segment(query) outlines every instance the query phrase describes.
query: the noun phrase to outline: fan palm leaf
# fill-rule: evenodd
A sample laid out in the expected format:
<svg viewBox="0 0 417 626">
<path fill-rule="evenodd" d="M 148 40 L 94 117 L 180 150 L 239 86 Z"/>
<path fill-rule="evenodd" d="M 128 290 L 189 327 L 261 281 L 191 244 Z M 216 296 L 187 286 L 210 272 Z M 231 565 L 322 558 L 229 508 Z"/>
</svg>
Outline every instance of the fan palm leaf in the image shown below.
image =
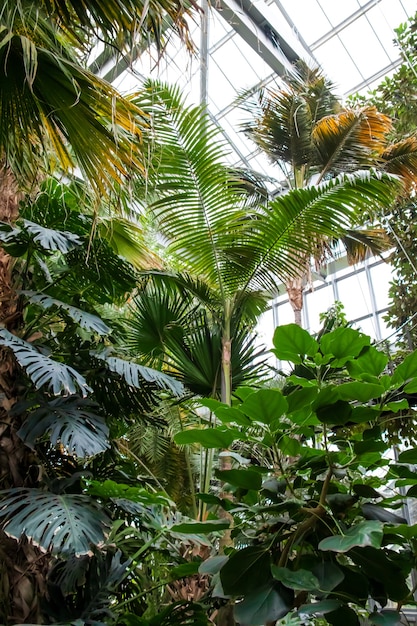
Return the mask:
<svg viewBox="0 0 417 626">
<path fill-rule="evenodd" d="M 186 16 L 190 15 L 191 8 L 198 9 L 197 5 L 193 2 L 187 3 L 180 0 L 155 0 L 148 2 L 141 0 L 90 1 L 82 0 L 43 0 L 41 4 L 51 18 L 58 20 L 75 38 L 80 39 L 80 29 L 86 29 L 105 37 L 114 45 L 122 47 L 127 43 L 132 44 L 139 40 L 154 41 L 158 49 L 162 49 L 164 31 L 168 25 L 177 32 L 188 47 L 192 47 Z"/>
<path fill-rule="evenodd" d="M 141 112 L 130 102 L 120 97 L 113 87 L 81 66 L 65 37 L 46 16 L 38 5 L 6 0 L 0 14 L 0 80 L 2 87 L 0 91 L 0 151 L 15 172 L 22 175 L 35 171 L 46 148 L 53 152 L 64 171 L 73 170 L 75 164 L 69 149 L 70 145 L 77 164 L 99 194 L 105 193 L 111 180 L 121 181 L 130 167 L 141 168 L 141 162 L 132 149 L 132 140 L 140 131 Z"/>
</svg>

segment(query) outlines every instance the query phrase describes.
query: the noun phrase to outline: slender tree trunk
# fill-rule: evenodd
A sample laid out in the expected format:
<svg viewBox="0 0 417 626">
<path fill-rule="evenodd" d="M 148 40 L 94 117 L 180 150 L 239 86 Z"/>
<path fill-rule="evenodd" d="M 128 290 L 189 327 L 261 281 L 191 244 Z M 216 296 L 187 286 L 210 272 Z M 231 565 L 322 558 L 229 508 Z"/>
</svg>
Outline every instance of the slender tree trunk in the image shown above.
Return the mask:
<svg viewBox="0 0 417 626">
<path fill-rule="evenodd" d="M 303 285 L 303 276 L 293 278 L 286 280 L 286 288 L 290 304 L 294 312 L 294 322 L 300 326 L 302 326 L 303 293 L 304 288 Z"/>
</svg>

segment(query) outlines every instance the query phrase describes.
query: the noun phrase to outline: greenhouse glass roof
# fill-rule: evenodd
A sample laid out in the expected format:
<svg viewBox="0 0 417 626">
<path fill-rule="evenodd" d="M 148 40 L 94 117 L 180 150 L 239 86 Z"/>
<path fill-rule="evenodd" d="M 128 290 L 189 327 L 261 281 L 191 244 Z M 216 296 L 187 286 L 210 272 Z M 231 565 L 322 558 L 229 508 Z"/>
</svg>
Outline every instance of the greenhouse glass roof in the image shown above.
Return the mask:
<svg viewBox="0 0 417 626">
<path fill-rule="evenodd" d="M 191 23 L 192 36 L 198 51 L 191 57 L 180 42 L 171 37 L 161 61 L 153 49 L 135 50 L 130 57 L 106 59 L 99 56 L 95 70 L 113 82 L 122 92 L 132 92 L 139 88 L 143 79 L 151 75 L 181 87 L 191 103 L 206 102 L 212 119 L 218 124 L 230 145 L 230 162 L 237 166 L 247 166 L 272 176 L 276 175 L 267 161 L 239 130 L 240 123 L 249 115 L 237 106 L 236 99 L 244 93 L 249 95 L 260 87 L 273 87 L 280 83 L 280 76 L 292 70 L 292 65 L 299 57 L 312 65 L 320 65 L 334 84 L 341 98 L 358 91 L 365 92 L 373 87 L 399 64 L 399 49 L 394 44 L 394 29 L 416 13 L 417 3 L 413 0 L 215 0 L 211 8 L 207 10 L 207 0 L 201 0 L 204 12 Z"/>
</svg>

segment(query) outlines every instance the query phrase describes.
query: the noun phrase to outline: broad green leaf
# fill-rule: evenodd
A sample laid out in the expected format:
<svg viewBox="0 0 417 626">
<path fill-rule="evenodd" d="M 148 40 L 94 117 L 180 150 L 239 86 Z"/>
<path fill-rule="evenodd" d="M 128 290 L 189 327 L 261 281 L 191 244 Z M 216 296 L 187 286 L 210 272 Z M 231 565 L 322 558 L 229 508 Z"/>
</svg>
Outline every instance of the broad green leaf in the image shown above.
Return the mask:
<svg viewBox="0 0 417 626">
<path fill-rule="evenodd" d="M 18 539 L 24 534 L 36 544 L 55 554 L 73 554 L 77 555 L 90 554 L 91 546 L 101 544 L 105 538 L 105 532 L 110 525 L 110 520 L 98 503 L 86 495 L 72 494 L 59 495 L 36 489 L 12 489 L 0 492 L 0 517 L 4 518 L 3 527 L 6 533 L 13 537 Z"/>
<path fill-rule="evenodd" d="M 313 567 L 312 572 L 318 580 L 320 584 L 316 588 L 318 591 L 328 593 L 338 586 L 344 579 L 344 574 L 340 567 L 331 561 L 322 561 Z"/>
<path fill-rule="evenodd" d="M 298 569 L 293 571 L 283 567 L 279 567 L 275 565 L 271 565 L 271 571 L 274 578 L 290 589 L 311 591 L 319 588 L 319 580 L 312 572 L 302 569 Z"/>
<path fill-rule="evenodd" d="M 316 409 L 316 415 L 320 422 L 332 425 L 343 425 L 350 421 L 352 413 L 352 407 L 348 402 L 341 400 L 335 401 L 335 403 L 321 406 Z"/>
<path fill-rule="evenodd" d="M 334 367 L 340 367 L 344 365 L 349 361 L 358 356 L 366 346 L 370 345 L 370 338 L 356 330 L 351 328 L 339 328 L 327 334 L 324 334 L 320 341 L 320 347 L 323 353 L 333 357 L 331 364 Z"/>
<path fill-rule="evenodd" d="M 287 324 L 289 325 L 278 326 L 274 333 L 273 339 L 274 349 L 272 350 L 278 359 L 295 363 L 301 363 L 305 356 L 314 356 L 318 350 L 318 343 L 308 332 L 296 324 Z"/>
<path fill-rule="evenodd" d="M 401 463 L 405 463 L 410 464 L 412 465 L 417 464 L 417 448 L 413 448 L 404 451 L 399 454 L 398 461 Z"/>
<path fill-rule="evenodd" d="M 316 399 L 319 392 L 318 387 L 314 386 L 295 390 L 287 396 L 288 407 L 287 414 L 288 418 L 297 425 L 304 425 L 317 424 L 318 420 L 312 410 L 312 404 Z"/>
<path fill-rule="evenodd" d="M 224 423 L 234 423 L 239 424 L 245 426 L 251 424 L 251 420 L 237 407 L 230 407 L 216 400 L 212 399 L 200 399 L 200 404 L 208 408 Z"/>
<path fill-rule="evenodd" d="M 319 544 L 319 549 L 324 551 L 343 552 L 347 552 L 354 547 L 358 547 L 371 546 L 376 548 L 380 548 L 383 535 L 383 524 L 379 521 L 372 520 L 361 522 L 353 526 L 343 535 L 337 535 L 323 539 Z"/>
<path fill-rule="evenodd" d="M 366 503 L 362 505 L 362 511 L 365 518 L 371 520 L 379 520 L 379 521 L 391 524 L 403 524 L 407 522 L 405 518 L 385 509 L 378 505 L 370 503 Z"/>
<path fill-rule="evenodd" d="M 358 483 L 353 484 L 353 489 L 354 493 L 360 497 L 369 498 L 382 498 L 381 494 L 377 491 L 371 486 L 366 484 Z"/>
<path fill-rule="evenodd" d="M 376 382 L 376 378 L 383 372 L 388 362 L 388 356 L 382 352 L 378 350 L 373 346 L 370 346 L 360 354 L 360 356 L 353 360 L 349 361 L 346 365 L 347 370 L 352 378 L 361 379 L 367 379 L 371 381 L 369 377 L 375 377 L 374 382 Z"/>
<path fill-rule="evenodd" d="M 171 532 L 179 533 L 184 534 L 205 534 L 225 530 L 229 528 L 230 524 L 229 520 L 223 519 L 218 519 L 216 520 L 211 520 L 204 522 L 186 522 L 174 525 L 170 528 Z"/>
<path fill-rule="evenodd" d="M 376 439 L 377 440 L 370 439 L 366 439 L 366 440 L 354 442 L 354 446 L 353 446 L 355 454 L 359 455 L 370 452 L 384 452 L 387 450 L 388 446 L 386 442 Z"/>
<path fill-rule="evenodd" d="M 354 400 L 365 403 L 372 399 L 381 397 L 385 389 L 380 385 L 364 382 L 348 382 L 337 386 L 337 393 L 340 400 Z"/>
<path fill-rule="evenodd" d="M 347 606 L 343 606 L 333 611 L 326 614 L 326 621 L 333 626 L 360 626 L 360 622 L 357 614 L 351 607 Z"/>
<path fill-rule="evenodd" d="M 216 477 L 225 482 L 237 487 L 250 490 L 260 490 L 262 486 L 262 479 L 261 474 L 253 470 L 247 469 L 234 469 L 230 470 L 215 470 Z"/>
<path fill-rule="evenodd" d="M 417 524 L 413 525 L 403 524 L 393 526 L 385 525 L 384 528 L 384 534 L 391 534 L 398 535 L 404 537 L 409 540 L 417 538 Z"/>
<path fill-rule="evenodd" d="M 87 493 L 105 499 L 118 499 L 122 498 L 148 506 L 153 506 L 157 505 L 167 507 L 173 504 L 165 494 L 151 492 L 142 487 L 138 487 L 116 482 L 107 478 L 103 483 L 96 480 L 87 480 L 85 483 L 85 489 Z"/>
<path fill-rule="evenodd" d="M 278 447 L 282 453 L 288 456 L 293 456 L 293 457 L 297 456 L 300 452 L 301 446 L 300 442 L 296 439 L 287 435 L 282 435 L 277 442 Z"/>
<path fill-rule="evenodd" d="M 220 576 L 224 592 L 228 595 L 240 596 L 250 594 L 256 590 L 261 588 L 268 583 L 271 578 L 270 568 L 271 561 L 269 552 L 262 547 L 251 546 L 237 551 L 231 555 L 220 571 Z"/>
<path fill-rule="evenodd" d="M 399 386 L 417 377 L 417 351 L 414 351 L 403 360 L 401 364 L 397 366 L 393 375 L 392 376 L 392 386 Z"/>
<path fill-rule="evenodd" d="M 336 610 L 341 607 L 341 602 L 337 600 L 333 599 L 328 599 L 313 603 L 309 604 L 305 604 L 299 607 L 298 612 L 303 615 L 320 615 L 328 613 Z"/>
<path fill-rule="evenodd" d="M 393 558 L 389 558 L 389 555 L 382 549 L 369 546 L 361 548 L 355 548 L 350 551 L 349 556 L 354 563 L 360 567 L 364 575 L 381 582 L 384 586 L 386 595 L 391 599 L 395 601 L 401 601 L 410 593 L 406 581 L 406 576 Z"/>
<path fill-rule="evenodd" d="M 391 402 L 384 403 L 384 408 L 394 413 L 396 413 L 402 410 L 408 409 L 409 407 L 409 403 L 407 399 L 402 399 L 402 400 Z"/>
<path fill-rule="evenodd" d="M 399 612 L 392 610 L 384 610 L 380 612 L 374 612 L 369 614 L 368 618 L 371 624 L 378 626 L 400 626 L 403 624 L 401 615 Z"/>
<path fill-rule="evenodd" d="M 235 440 L 243 438 L 239 430 L 222 427 L 215 428 L 193 429 L 187 429 L 180 432 L 175 435 L 174 438 L 175 443 L 179 445 L 193 444 L 198 443 L 207 448 L 228 448 Z"/>
<path fill-rule="evenodd" d="M 237 623 L 247 626 L 257 626 L 278 620 L 283 617 L 289 612 L 290 608 L 285 601 L 277 589 L 271 584 L 255 591 L 245 596 L 246 597 L 235 605 L 234 613 Z"/>
<path fill-rule="evenodd" d="M 210 557 L 201 563 L 198 570 L 200 574 L 214 574 L 218 573 L 226 562 L 228 561 L 229 557 L 224 555 L 220 555 L 218 556 Z"/>
<path fill-rule="evenodd" d="M 192 561 L 185 563 L 181 564 L 174 567 L 169 570 L 169 576 L 170 580 L 177 580 L 185 577 L 192 576 L 198 573 L 199 569 L 200 561 Z"/>
<path fill-rule="evenodd" d="M 279 418 L 286 412 L 288 406 L 287 401 L 279 390 L 269 389 L 260 389 L 251 394 L 239 407 L 242 412 L 253 420 L 262 423 L 271 425 L 278 422 Z"/>
</svg>

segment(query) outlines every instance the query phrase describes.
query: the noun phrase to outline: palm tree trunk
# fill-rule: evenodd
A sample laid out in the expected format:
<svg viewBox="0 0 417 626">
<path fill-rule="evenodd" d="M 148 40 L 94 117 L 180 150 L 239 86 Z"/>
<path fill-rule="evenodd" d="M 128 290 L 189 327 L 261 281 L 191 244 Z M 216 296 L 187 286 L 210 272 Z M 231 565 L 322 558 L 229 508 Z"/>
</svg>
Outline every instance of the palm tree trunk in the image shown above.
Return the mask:
<svg viewBox="0 0 417 626">
<path fill-rule="evenodd" d="M 303 284 L 303 276 L 297 276 L 297 277 L 286 280 L 286 290 L 288 295 L 289 301 L 294 312 L 294 321 L 297 325 L 302 326 L 303 293 L 304 289 Z"/>
</svg>

